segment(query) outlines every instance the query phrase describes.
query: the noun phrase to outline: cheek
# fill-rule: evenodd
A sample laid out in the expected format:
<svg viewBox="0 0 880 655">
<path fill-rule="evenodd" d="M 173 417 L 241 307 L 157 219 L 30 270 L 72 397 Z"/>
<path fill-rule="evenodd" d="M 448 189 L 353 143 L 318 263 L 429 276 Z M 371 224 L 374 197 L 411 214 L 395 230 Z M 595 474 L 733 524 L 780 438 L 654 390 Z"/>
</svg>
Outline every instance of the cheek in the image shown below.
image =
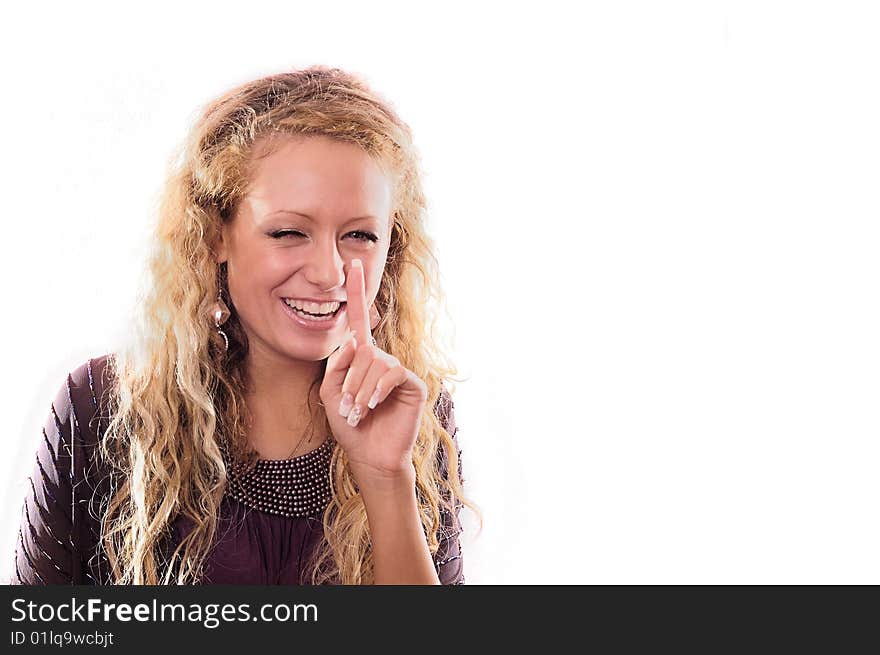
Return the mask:
<svg viewBox="0 0 880 655">
<path fill-rule="evenodd" d="M 237 304 L 247 306 L 264 302 L 269 295 L 289 278 L 288 269 L 275 265 L 265 258 L 261 259 L 257 258 L 252 260 L 240 262 L 238 268 L 230 278 L 230 289 Z"/>
<path fill-rule="evenodd" d="M 366 297 L 368 301 L 375 299 L 381 286 L 384 274 L 384 267 L 380 267 L 371 272 L 366 281 L 365 287 Z"/>
<path fill-rule="evenodd" d="M 292 272 L 298 270 L 300 263 L 295 258 L 278 256 L 274 253 L 263 254 L 252 258 L 248 264 L 246 274 L 249 279 L 248 285 L 254 288 L 273 288 L 289 280 Z"/>
</svg>

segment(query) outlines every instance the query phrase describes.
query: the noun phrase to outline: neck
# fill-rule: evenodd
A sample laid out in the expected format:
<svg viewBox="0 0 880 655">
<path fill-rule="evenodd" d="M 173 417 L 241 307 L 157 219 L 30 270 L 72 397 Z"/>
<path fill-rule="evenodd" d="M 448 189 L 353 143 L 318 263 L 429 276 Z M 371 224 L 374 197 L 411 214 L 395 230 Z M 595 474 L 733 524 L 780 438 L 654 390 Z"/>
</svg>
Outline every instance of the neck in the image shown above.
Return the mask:
<svg viewBox="0 0 880 655">
<path fill-rule="evenodd" d="M 252 419 L 248 432 L 250 443 L 263 459 L 288 459 L 314 450 L 326 439 L 321 432 L 322 409 L 319 405 L 318 384 L 312 385 L 323 367 L 323 361 L 296 360 L 267 351 L 257 346 L 249 351 L 246 365 L 248 390 L 246 400 Z M 314 421 L 315 429 L 309 429 L 309 421 Z M 312 409 L 309 408 L 310 390 Z"/>
</svg>

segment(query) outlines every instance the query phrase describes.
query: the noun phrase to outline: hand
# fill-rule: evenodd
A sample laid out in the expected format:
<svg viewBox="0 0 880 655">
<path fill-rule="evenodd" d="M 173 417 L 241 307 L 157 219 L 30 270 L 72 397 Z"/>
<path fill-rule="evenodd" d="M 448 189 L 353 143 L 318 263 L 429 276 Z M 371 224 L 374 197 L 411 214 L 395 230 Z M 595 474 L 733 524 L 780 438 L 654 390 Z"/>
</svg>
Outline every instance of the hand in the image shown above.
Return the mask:
<svg viewBox="0 0 880 655">
<path fill-rule="evenodd" d="M 355 478 L 360 486 L 374 482 L 395 481 L 413 474 L 412 453 L 427 398 L 427 385 L 413 373 L 402 366 L 398 359 L 373 345 L 365 293 L 364 271 L 360 260 L 353 259 L 346 280 L 349 339 L 329 357 L 319 392 L 335 439 L 346 452 Z M 344 394 L 350 394 L 351 404 L 339 411 Z"/>
</svg>

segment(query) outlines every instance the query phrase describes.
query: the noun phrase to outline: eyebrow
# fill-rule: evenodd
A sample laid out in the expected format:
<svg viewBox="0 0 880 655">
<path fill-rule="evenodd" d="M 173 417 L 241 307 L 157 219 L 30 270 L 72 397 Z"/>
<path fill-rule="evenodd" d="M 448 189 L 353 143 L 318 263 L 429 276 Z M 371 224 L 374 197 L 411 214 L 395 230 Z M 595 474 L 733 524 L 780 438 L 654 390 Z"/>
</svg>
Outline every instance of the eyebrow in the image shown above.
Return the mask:
<svg viewBox="0 0 880 655">
<path fill-rule="evenodd" d="M 316 219 L 308 214 L 293 210 L 282 209 L 273 211 L 267 214 L 267 216 L 273 216 L 277 214 L 284 214 L 282 213 L 294 214 L 305 218 L 316 223 Z M 362 216 L 350 218 L 344 221 L 343 224 L 344 224 L 364 219 L 380 220 L 371 214 Z"/>
</svg>

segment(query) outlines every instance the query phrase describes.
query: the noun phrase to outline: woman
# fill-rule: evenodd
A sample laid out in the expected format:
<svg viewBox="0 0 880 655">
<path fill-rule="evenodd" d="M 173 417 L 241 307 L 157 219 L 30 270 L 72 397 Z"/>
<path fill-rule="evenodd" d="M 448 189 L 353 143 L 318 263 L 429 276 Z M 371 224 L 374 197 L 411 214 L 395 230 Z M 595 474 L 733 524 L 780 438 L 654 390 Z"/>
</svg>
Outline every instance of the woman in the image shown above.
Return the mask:
<svg viewBox="0 0 880 655">
<path fill-rule="evenodd" d="M 247 82 L 208 106 L 171 169 L 162 202 L 150 266 L 152 283 L 136 325 L 138 338 L 121 352 L 91 359 L 71 373 L 51 408 L 23 510 L 12 583 L 181 584 L 462 584 L 464 580 L 459 540 L 461 505 L 477 508 L 464 497 L 452 400 L 442 381 L 456 370 L 442 361 L 428 330 L 424 301 L 439 295 L 434 254 L 423 224 L 424 198 L 409 127 L 360 80 L 337 69 L 315 67 Z"/>
</svg>

